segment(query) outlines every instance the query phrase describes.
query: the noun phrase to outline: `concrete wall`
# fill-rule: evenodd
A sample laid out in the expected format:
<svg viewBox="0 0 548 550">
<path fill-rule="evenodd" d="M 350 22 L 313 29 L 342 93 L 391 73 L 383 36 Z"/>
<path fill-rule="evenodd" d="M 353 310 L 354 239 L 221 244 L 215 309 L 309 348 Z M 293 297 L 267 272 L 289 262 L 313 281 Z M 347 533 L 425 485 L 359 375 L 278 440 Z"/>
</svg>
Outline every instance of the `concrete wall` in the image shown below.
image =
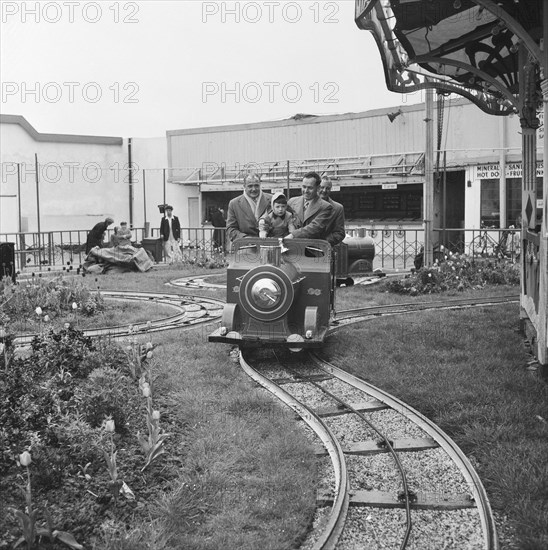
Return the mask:
<svg viewBox="0 0 548 550">
<path fill-rule="evenodd" d="M 126 147 L 122 138 L 103 138 L 91 136 L 72 136 L 39 134 L 21 117 L 9 117 L 5 115 L 0 119 L 1 163 L 1 210 L 0 233 L 19 231 L 17 165 L 20 165 L 21 230 L 26 231 L 38 231 L 37 192 L 35 166 L 35 153 L 38 158 L 40 213 L 40 227 L 42 231 L 52 231 L 64 229 L 88 229 L 108 215 L 117 219 L 121 216 L 127 217 L 128 207 L 128 189 L 118 168 L 126 162 Z"/>
<path fill-rule="evenodd" d="M 174 206 L 174 212 L 179 218 L 183 226 L 189 220 L 184 215 L 188 194 L 198 197 L 198 189 L 193 187 L 188 188 L 168 182 L 169 177 L 167 153 L 167 142 L 165 137 L 157 138 L 132 138 L 132 160 L 134 164 L 133 209 L 133 221 L 135 227 L 144 227 L 145 217 L 153 232 L 153 236 L 157 236 L 160 224 L 161 216 L 157 205 L 167 203 Z M 166 183 L 164 188 L 164 170 Z"/>
<path fill-rule="evenodd" d="M 124 219 L 129 222 L 131 211 L 134 227 L 143 227 L 146 218 L 152 228 L 159 227 L 160 217 L 157 205 L 163 203 L 163 170 L 168 168 L 166 137 L 132 139 L 133 197 L 130 205 L 128 150 L 128 138 L 49 134 L 38 133 L 22 116 L 1 115 L 0 120 L 1 161 L 0 214 L 0 233 L 14 233 L 19 231 L 19 202 L 21 206 L 21 231 L 38 231 L 37 192 L 35 169 L 35 153 L 38 157 L 40 212 L 40 231 L 87 230 L 107 216 L 112 216 L 117 224 Z M 166 200 L 176 206 L 181 205 L 178 215 L 187 211 L 188 196 L 198 196 L 198 188 L 187 188 L 167 183 L 166 188 Z M 146 188 L 143 193 L 143 169 L 145 173 Z M 18 165 L 20 170 L 20 187 L 17 173 Z"/>
</svg>

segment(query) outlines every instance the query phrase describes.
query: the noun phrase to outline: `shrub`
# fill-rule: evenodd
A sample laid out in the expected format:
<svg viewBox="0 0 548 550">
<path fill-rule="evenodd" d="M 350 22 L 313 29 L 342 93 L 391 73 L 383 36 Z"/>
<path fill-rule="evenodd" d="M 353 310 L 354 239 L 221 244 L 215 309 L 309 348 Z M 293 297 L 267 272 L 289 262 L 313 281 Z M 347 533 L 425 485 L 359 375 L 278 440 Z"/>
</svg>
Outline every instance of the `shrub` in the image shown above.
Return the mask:
<svg viewBox="0 0 548 550">
<path fill-rule="evenodd" d="M 129 377 L 114 369 L 106 367 L 101 367 L 91 372 L 88 378 L 81 387 L 79 395 L 83 417 L 93 427 L 99 427 L 106 417 L 112 417 L 118 432 L 124 431 L 129 419 L 126 412 L 128 402 L 136 398 L 136 389 Z"/>
<path fill-rule="evenodd" d="M 436 263 L 430 267 L 423 267 L 405 278 L 388 281 L 386 287 L 389 291 L 402 294 L 416 295 L 441 292 L 453 289 L 461 292 L 466 288 L 483 288 L 486 284 L 503 285 L 519 285 L 519 266 L 503 259 L 489 259 L 473 260 L 464 255 L 453 254 L 441 263 Z"/>
<path fill-rule="evenodd" d="M 16 358 L 11 361 L 8 369 L 0 370 L 0 447 L 2 451 L 0 458 L 1 467 L 7 465 L 18 453 L 20 448 L 32 444 L 33 434 L 46 432 L 47 426 L 47 418 L 55 414 L 56 410 L 55 398 L 46 386 L 42 384 L 42 378 L 37 374 L 31 357 L 26 359 Z"/>
<path fill-rule="evenodd" d="M 51 330 L 43 334 L 36 335 L 31 344 L 33 352 L 38 368 L 41 372 L 46 372 L 53 374 L 62 370 L 69 372 L 72 376 L 83 377 L 87 376 L 95 366 L 84 363 L 84 359 L 90 352 L 94 350 L 94 345 L 90 337 L 86 337 L 83 332 L 69 327 L 56 332 Z"/>
<path fill-rule="evenodd" d="M 91 427 L 82 416 L 76 415 L 67 415 L 59 418 L 56 422 L 51 425 L 51 430 L 55 435 L 57 443 L 61 449 L 65 449 L 71 459 L 73 464 L 78 464 L 83 467 L 86 463 L 102 460 L 102 455 L 98 443 L 100 439 L 100 429 Z"/>
<path fill-rule="evenodd" d="M 14 285 L 10 278 L 4 278 L 0 283 L 0 301 L 6 314 L 18 319 L 31 318 L 35 315 L 35 311 L 38 306 L 43 310 L 44 314 L 57 315 L 64 311 L 71 312 L 73 303 L 80 304 L 85 314 L 92 314 L 105 309 L 104 300 L 100 292 L 92 292 L 77 278 L 60 276 L 50 279 L 39 277 Z"/>
</svg>

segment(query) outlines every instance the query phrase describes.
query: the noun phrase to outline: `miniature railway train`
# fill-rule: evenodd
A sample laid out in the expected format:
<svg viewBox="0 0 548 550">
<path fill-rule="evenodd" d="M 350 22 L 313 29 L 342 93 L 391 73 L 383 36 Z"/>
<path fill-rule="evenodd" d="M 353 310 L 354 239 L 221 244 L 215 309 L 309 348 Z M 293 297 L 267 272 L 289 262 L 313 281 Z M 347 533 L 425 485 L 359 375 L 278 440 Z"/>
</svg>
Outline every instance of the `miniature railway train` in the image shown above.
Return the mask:
<svg viewBox="0 0 548 550">
<path fill-rule="evenodd" d="M 335 253 L 327 241 L 312 239 L 291 239 L 286 241 L 270 238 L 247 237 L 234 242 L 234 257 L 227 270 L 227 302 L 224 307 L 220 327 L 209 335 L 209 342 L 221 342 L 246 347 L 272 346 L 288 348 L 293 351 L 321 346 L 324 342 L 333 310 L 336 284 L 341 281 L 350 286 L 353 274 L 371 272 L 375 246 L 369 237 L 353 238 L 337 247 Z"/>
</svg>

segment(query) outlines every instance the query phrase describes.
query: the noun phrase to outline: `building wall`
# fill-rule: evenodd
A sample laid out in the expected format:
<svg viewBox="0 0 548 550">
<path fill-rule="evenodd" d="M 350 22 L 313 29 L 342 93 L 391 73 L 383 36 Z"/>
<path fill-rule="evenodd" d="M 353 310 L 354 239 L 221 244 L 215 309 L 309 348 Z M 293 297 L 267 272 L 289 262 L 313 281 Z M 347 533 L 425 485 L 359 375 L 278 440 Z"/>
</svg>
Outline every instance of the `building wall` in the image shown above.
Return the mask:
<svg viewBox="0 0 548 550">
<path fill-rule="evenodd" d="M 87 230 L 107 216 L 114 217 L 116 225 L 122 220 L 130 221 L 130 210 L 134 227 L 143 227 L 146 218 L 152 228 L 159 227 L 160 216 L 157 204 L 163 203 L 163 171 L 168 169 L 166 137 L 152 138 L 136 138 L 132 139 L 133 185 L 133 198 L 130 209 L 130 196 L 128 150 L 128 138 L 49 134 L 38 133 L 23 117 L 2 115 L 0 119 L 1 162 L 0 233 L 14 233 L 19 231 L 19 201 L 21 205 L 21 230 L 25 232 L 38 231 L 37 192 L 35 169 L 35 154 L 37 154 L 39 169 L 40 231 Z M 176 209 L 178 204 L 186 204 L 188 195 L 198 196 L 197 188 L 187 189 L 177 185 L 166 184 L 166 200 L 173 203 Z M 17 169 L 20 164 L 20 196 L 19 192 Z M 143 170 L 145 170 L 146 189 L 143 193 Z"/>
<path fill-rule="evenodd" d="M 158 235 L 161 217 L 158 206 L 165 203 L 174 205 L 174 213 L 185 226 L 188 222 L 188 215 L 186 207 L 189 196 L 198 197 L 198 187 L 187 187 L 169 183 L 169 176 L 167 154 L 167 142 L 165 136 L 157 138 L 132 138 L 132 160 L 134 164 L 133 209 L 133 222 L 135 227 L 144 227 L 145 221 L 149 223 L 154 237 Z M 164 187 L 164 171 L 166 183 Z"/>
<path fill-rule="evenodd" d="M 17 163 L 21 168 L 20 198 L 21 202 L 21 222 L 23 231 L 38 231 L 37 192 L 35 165 L 35 153 L 38 158 L 40 213 L 40 227 L 42 231 L 52 231 L 64 229 L 88 229 L 107 216 L 118 218 L 121 214 L 126 215 L 128 208 L 128 191 L 116 168 L 125 162 L 126 152 L 122 138 L 99 138 L 91 136 L 68 136 L 39 134 L 21 117 L 4 118 L 0 119 L 1 163 L 1 195 L 10 195 L 1 197 L 1 212 L 0 233 L 14 232 L 19 230 L 18 204 L 19 206 Z"/>
<path fill-rule="evenodd" d="M 424 151 L 425 143 L 424 104 L 341 115 L 310 117 L 272 122 L 167 131 L 170 166 L 180 168 L 199 167 L 207 163 L 231 165 L 259 162 L 370 155 Z M 444 126 L 441 149 L 454 151 L 454 155 L 450 155 L 451 162 L 473 161 L 477 159 L 494 158 L 502 146 L 513 148 L 518 156 L 522 141 L 519 132 L 519 116 L 506 117 L 504 145 L 499 126 L 499 117 L 488 115 L 466 100 L 458 99 L 445 102 L 443 114 Z M 398 111 L 402 112 L 391 123 L 387 115 Z M 435 108 L 435 128 L 438 122 L 438 114 Z M 540 149 L 543 140 L 538 140 Z"/>
</svg>

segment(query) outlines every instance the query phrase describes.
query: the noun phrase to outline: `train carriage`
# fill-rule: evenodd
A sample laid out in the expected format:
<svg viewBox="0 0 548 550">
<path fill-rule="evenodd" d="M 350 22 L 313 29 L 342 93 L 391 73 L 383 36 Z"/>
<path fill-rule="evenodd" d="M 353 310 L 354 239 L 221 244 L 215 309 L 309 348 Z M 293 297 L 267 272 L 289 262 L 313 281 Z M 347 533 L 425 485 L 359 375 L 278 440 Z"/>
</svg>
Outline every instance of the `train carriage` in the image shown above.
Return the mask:
<svg viewBox="0 0 548 550">
<path fill-rule="evenodd" d="M 209 341 L 235 344 L 244 347 L 268 345 L 296 349 L 319 347 L 323 344 L 329 324 L 333 304 L 335 279 L 333 275 L 331 246 L 326 241 L 313 239 L 291 239 L 283 241 L 271 238 L 264 239 L 252 237 L 234 241 L 234 258 L 227 271 L 227 301 L 223 311 L 221 326 L 209 336 Z"/>
</svg>

